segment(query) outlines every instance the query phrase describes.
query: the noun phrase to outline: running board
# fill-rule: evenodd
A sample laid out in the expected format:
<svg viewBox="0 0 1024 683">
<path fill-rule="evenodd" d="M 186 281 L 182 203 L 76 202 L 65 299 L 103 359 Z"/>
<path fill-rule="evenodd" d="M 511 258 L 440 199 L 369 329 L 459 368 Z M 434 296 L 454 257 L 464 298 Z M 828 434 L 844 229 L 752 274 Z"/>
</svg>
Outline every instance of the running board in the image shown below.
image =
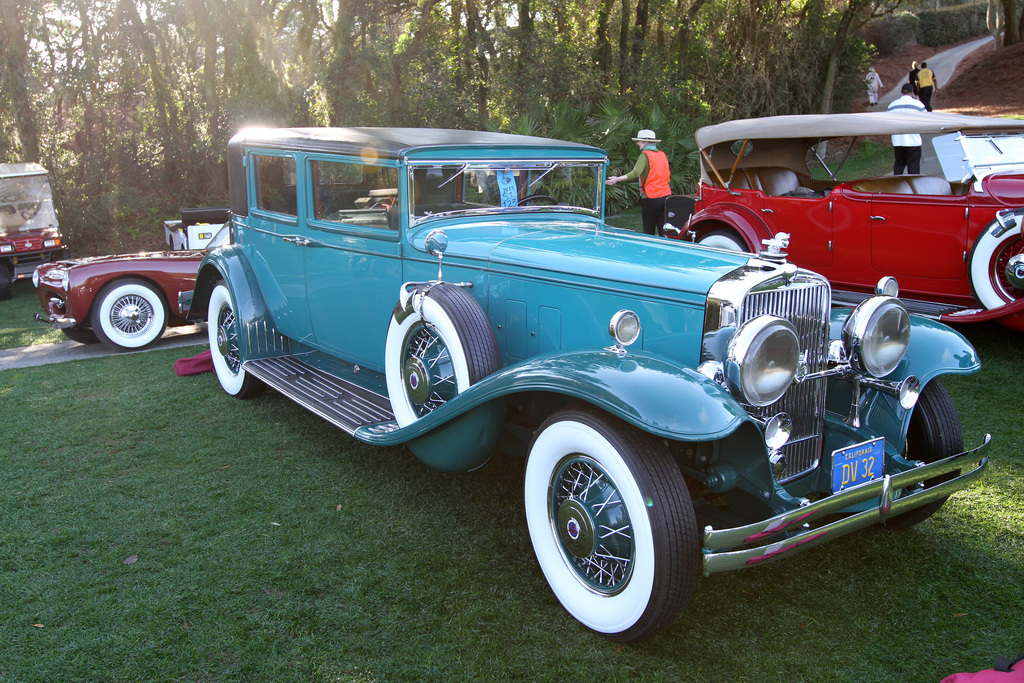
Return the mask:
<svg viewBox="0 0 1024 683">
<path fill-rule="evenodd" d="M 242 366 L 244 370 L 307 409 L 350 434 L 361 427 L 386 423 L 385 428 L 397 428 L 388 398 L 377 394 L 307 364 L 292 356 L 277 357 L 246 361 Z"/>
<path fill-rule="evenodd" d="M 937 319 L 944 314 L 962 310 L 964 307 L 943 303 L 901 298 L 900 299 L 910 313 L 929 318 Z M 839 290 L 833 290 L 832 297 L 833 306 L 848 306 L 852 307 L 871 297 L 873 295 L 858 292 Z"/>
</svg>

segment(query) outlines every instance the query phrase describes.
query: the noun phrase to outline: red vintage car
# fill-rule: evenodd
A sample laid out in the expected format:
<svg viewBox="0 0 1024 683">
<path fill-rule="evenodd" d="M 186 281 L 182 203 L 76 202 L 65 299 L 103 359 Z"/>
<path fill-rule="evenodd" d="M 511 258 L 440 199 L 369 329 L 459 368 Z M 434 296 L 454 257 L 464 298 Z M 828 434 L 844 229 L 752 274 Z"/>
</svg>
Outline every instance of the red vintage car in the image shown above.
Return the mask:
<svg viewBox="0 0 1024 683">
<path fill-rule="evenodd" d="M 183 220 L 164 223 L 167 240 L 170 245 L 196 246 L 195 239 L 207 248 L 94 257 L 59 261 L 39 266 L 32 276 L 44 312 L 34 315 L 37 321 L 62 331 L 68 338 L 81 343 L 102 342 L 120 351 L 143 349 L 155 343 L 167 327 L 190 324 L 205 318 L 205 310 L 190 316 L 190 299 L 199 265 L 207 251 L 228 242 L 227 210 L 182 210 Z M 179 237 L 186 234 L 195 238 L 191 244 Z"/>
<path fill-rule="evenodd" d="M 952 322 L 994 321 L 1024 331 L 1024 293 L 1005 272 L 1011 258 L 1024 250 L 1019 228 L 1024 214 L 1024 121 L 934 113 L 879 113 L 785 116 L 732 121 L 699 129 L 696 134 L 701 160 L 701 183 L 694 213 L 685 227 L 680 220 L 678 236 L 713 247 L 756 252 L 764 240 L 786 232 L 790 237 L 788 252 L 790 261 L 823 274 L 832 281 L 834 303 L 853 304 L 868 297 L 883 276 L 898 277 L 902 299 L 911 312 Z M 850 153 L 865 137 L 888 146 L 892 134 L 921 133 L 925 151 L 923 174 L 853 178 L 842 170 Z"/>
</svg>

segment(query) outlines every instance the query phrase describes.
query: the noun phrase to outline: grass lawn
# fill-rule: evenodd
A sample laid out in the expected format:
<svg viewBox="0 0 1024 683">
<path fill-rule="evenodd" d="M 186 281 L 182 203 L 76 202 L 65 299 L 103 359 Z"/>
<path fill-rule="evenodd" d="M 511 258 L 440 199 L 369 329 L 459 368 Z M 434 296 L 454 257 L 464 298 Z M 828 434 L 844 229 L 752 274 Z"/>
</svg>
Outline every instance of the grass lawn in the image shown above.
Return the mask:
<svg viewBox="0 0 1024 683">
<path fill-rule="evenodd" d="M 67 337 L 58 330 L 52 330 L 36 322 L 33 316 L 42 310 L 35 290 L 30 279 L 20 279 L 13 284 L 13 299 L 0 302 L 0 349 L 17 348 L 34 344 L 66 341 Z"/>
<path fill-rule="evenodd" d="M 250 402 L 225 396 L 212 374 L 180 378 L 173 373 L 173 360 L 200 352 L 202 347 L 162 350 L 0 372 L 4 441 L 0 449 L 0 681 L 336 681 L 475 680 L 628 681 L 937 681 L 947 674 L 991 667 L 994 655 L 1024 655 L 1024 459 L 1019 428 L 1020 336 L 994 326 L 963 328 L 986 364 L 980 374 L 947 380 L 972 446 L 988 431 L 995 435 L 991 473 L 975 488 L 955 495 L 935 517 L 903 533 L 871 528 L 776 564 L 703 579 L 688 610 L 672 628 L 648 642 L 626 646 L 595 636 L 572 620 L 552 596 L 532 555 L 521 499 L 523 461 L 499 456 L 473 474 L 444 474 L 421 465 L 404 447 L 374 448 L 361 444 L 272 391 Z M 0 335 L 6 338 L 13 323 L 6 302 L 0 304 Z"/>
</svg>

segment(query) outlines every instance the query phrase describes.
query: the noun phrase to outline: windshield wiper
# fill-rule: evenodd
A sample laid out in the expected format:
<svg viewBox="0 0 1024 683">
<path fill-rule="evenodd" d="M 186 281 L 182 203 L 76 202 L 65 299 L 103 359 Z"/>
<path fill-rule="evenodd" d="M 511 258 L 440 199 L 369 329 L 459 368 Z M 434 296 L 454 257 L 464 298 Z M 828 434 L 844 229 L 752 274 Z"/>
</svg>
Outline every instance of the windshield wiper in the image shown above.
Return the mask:
<svg viewBox="0 0 1024 683">
<path fill-rule="evenodd" d="M 532 193 L 534 187 L 547 175 L 557 168 L 561 167 L 563 165 L 560 163 L 555 163 L 543 173 L 538 177 L 528 186 L 527 191 L 528 193 Z"/>
</svg>

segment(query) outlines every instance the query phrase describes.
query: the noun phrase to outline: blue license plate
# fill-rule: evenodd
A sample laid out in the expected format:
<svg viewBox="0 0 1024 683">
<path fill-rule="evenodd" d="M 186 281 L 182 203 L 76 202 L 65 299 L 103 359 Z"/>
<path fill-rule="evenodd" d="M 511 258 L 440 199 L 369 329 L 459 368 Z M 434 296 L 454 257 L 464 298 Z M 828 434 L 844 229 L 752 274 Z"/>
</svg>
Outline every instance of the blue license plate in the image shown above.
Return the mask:
<svg viewBox="0 0 1024 683">
<path fill-rule="evenodd" d="M 869 441 L 836 450 L 832 455 L 833 468 L 832 487 L 834 493 L 845 490 L 874 481 L 882 476 L 884 463 L 884 438 L 877 438 Z"/>
</svg>

